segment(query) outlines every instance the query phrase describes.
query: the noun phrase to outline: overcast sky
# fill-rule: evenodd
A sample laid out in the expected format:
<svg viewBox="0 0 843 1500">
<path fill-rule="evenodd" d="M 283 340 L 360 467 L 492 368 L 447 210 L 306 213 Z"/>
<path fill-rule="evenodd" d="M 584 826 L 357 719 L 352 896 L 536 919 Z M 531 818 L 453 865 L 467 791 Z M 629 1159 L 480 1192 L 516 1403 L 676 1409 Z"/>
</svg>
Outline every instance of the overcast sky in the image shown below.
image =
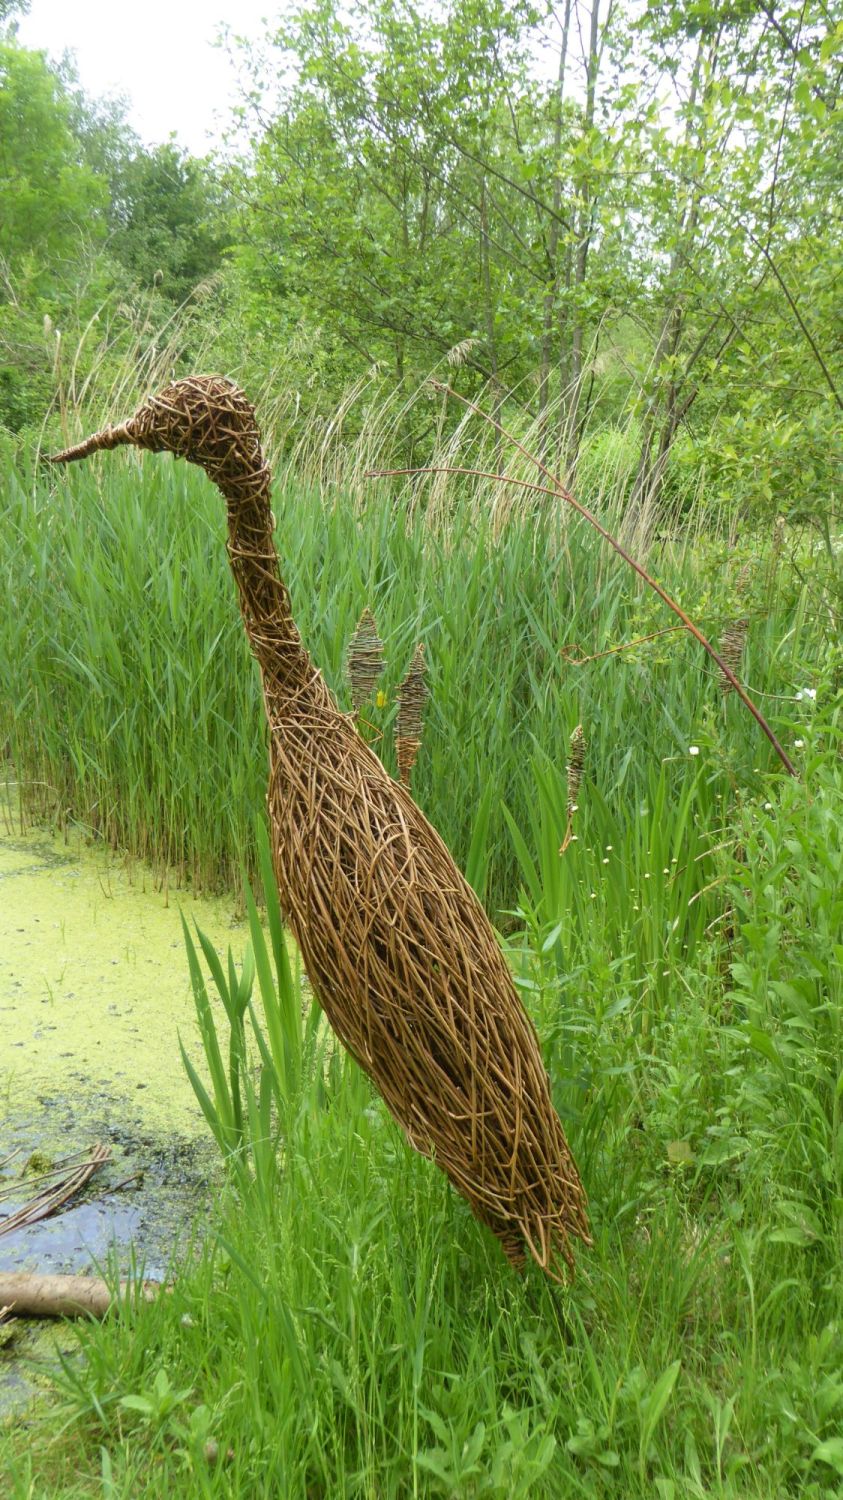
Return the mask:
<svg viewBox="0 0 843 1500">
<path fill-rule="evenodd" d="M 19 39 L 24 46 L 45 50 L 58 58 L 66 49 L 74 52 L 80 80 L 87 92 L 97 95 L 121 92 L 130 98 L 129 120 L 146 143 L 165 141 L 172 131 L 193 154 L 203 154 L 218 140 L 236 96 L 236 72 L 225 51 L 212 46 L 220 24 L 226 22 L 238 34 L 254 38 L 263 34 L 262 18 L 282 12 L 286 0 L 135 0 L 131 5 L 124 0 L 31 0 L 30 13 L 19 18 Z"/>
</svg>

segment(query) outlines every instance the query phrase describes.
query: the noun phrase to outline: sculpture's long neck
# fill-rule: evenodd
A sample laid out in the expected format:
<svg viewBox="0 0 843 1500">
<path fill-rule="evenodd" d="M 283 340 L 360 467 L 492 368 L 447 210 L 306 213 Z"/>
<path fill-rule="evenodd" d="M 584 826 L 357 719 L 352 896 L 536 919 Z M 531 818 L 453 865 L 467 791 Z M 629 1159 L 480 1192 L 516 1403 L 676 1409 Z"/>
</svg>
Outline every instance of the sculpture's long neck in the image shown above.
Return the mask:
<svg viewBox="0 0 843 1500">
<path fill-rule="evenodd" d="M 281 576 L 273 536 L 273 520 L 269 499 L 268 482 L 244 498 L 242 494 L 228 493 L 224 482 L 219 485 L 226 497 L 228 520 L 228 555 L 238 590 L 242 615 L 252 651 L 260 666 L 269 717 L 295 712 L 296 705 L 304 707 L 315 691 L 319 698 L 325 690 L 319 674 L 303 643 L 292 617 L 288 590 Z"/>
</svg>

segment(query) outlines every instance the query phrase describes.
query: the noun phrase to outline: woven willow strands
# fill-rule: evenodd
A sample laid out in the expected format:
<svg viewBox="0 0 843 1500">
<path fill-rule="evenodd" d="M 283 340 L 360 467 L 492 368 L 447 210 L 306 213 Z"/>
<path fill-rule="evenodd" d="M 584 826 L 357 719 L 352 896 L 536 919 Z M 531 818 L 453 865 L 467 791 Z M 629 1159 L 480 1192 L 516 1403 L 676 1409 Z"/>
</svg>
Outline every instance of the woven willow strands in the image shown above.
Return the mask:
<svg viewBox="0 0 843 1500">
<path fill-rule="evenodd" d="M 424 707 L 429 696 L 426 680 L 426 663 L 424 657 L 424 646 L 421 642 L 416 648 L 409 670 L 398 691 L 399 706 L 396 721 L 396 753 L 400 779 L 404 786 L 409 787 L 412 769 L 415 764 L 421 744 Z"/>
<path fill-rule="evenodd" d="M 573 1237 L 590 1243 L 584 1192 L 552 1100 L 538 1044 L 489 921 L 436 831 L 359 736 L 350 716 L 341 714 L 299 637 L 274 548 L 269 476 L 252 405 L 238 388 L 222 377 L 194 377 L 174 383 L 142 406 L 135 416 L 54 457 L 63 463 L 123 444 L 172 453 L 200 465 L 225 495 L 228 515 L 228 552 L 248 636 L 262 675 L 270 748 L 268 806 L 273 856 L 281 903 L 325 1012 L 338 1035 L 374 1082 L 414 1148 L 435 1160 L 483 1223 L 497 1235 L 510 1262 L 521 1265 L 527 1252 L 556 1280 L 573 1268 Z"/>
<path fill-rule="evenodd" d="M 723 660 L 736 677 L 739 677 L 749 626 L 749 618 L 741 618 L 728 624 L 722 635 L 720 647 L 720 654 Z M 721 693 L 725 696 L 734 690 L 731 681 L 721 672 L 720 679 Z"/>
<path fill-rule="evenodd" d="M 365 703 L 371 698 L 374 688 L 384 669 L 384 656 L 383 643 L 378 634 L 374 617 L 367 607 L 363 612 L 348 647 L 346 661 L 347 671 L 354 710 L 358 713 Z"/>
</svg>

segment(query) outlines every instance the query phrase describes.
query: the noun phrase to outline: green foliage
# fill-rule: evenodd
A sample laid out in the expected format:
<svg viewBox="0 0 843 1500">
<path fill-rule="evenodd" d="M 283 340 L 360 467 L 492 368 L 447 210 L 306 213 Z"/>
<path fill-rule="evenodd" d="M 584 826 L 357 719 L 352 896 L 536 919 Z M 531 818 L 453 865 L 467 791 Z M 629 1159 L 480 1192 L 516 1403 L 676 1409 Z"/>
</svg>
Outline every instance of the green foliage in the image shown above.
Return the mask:
<svg viewBox="0 0 843 1500">
<path fill-rule="evenodd" d="M 251 148 L 225 177 L 170 145 L 146 152 L 123 121 L 5 33 L 0 45 L 0 423 L 24 438 L 0 437 L 0 587 L 0 741 L 32 814 L 80 823 L 195 887 L 242 887 L 251 937 L 241 965 L 185 932 L 199 1032 L 183 1039 L 185 1065 L 226 1169 L 198 1246 L 181 1260 L 172 1293 L 79 1334 L 82 1359 L 62 1359 L 63 1411 L 0 1441 L 0 1467 L 12 1495 L 92 1496 L 603 1497 L 833 1500 L 841 1482 L 843 1101 L 840 459 L 840 15 L 823 5 L 595 5 L 592 29 L 492 0 L 420 14 L 398 0 L 345 11 L 322 0 L 287 16 L 255 73 Z M 287 461 L 274 496 L 280 554 L 304 637 L 344 706 L 343 652 L 364 604 L 374 609 L 391 668 L 368 732 L 390 768 L 394 689 L 423 639 L 432 695 L 413 788 L 504 931 L 516 981 L 540 1035 L 555 1097 L 590 1192 L 595 1241 L 574 1287 L 556 1296 L 532 1269 L 520 1281 L 432 1164 L 417 1158 L 328 1032 L 283 932 L 264 835 L 252 836 L 265 785 L 262 703 L 226 567 L 219 502 L 196 472 L 123 455 L 60 479 L 35 471 L 26 432 L 54 408 L 54 433 L 123 416 L 149 387 L 196 364 L 224 368 L 271 398 L 270 441 Z M 377 489 L 359 475 L 382 459 L 512 465 L 488 433 L 457 432 L 462 408 L 414 389 L 437 363 L 461 390 L 478 393 L 624 531 L 714 640 L 739 615 L 751 621 L 742 668 L 802 775 L 787 779 L 749 717 L 682 633 L 605 655 L 666 625 L 663 609 L 565 513 L 492 482 Z M 566 853 L 568 742 L 580 722 L 589 747 Z"/>
<path fill-rule="evenodd" d="M 26 262 L 35 281 L 53 261 L 75 255 L 82 240 L 105 232 L 103 213 L 107 200 L 107 188 L 85 162 L 71 127 L 69 104 L 64 90 L 42 54 L 27 51 L 8 39 L 0 39 L 0 190 L 4 206 L 0 229 L 0 256 L 8 264 Z"/>
<path fill-rule="evenodd" d="M 53 326 L 59 323 L 58 309 L 73 303 L 77 292 L 69 286 L 92 242 L 101 242 L 106 232 L 107 183 L 89 166 L 74 131 L 72 102 L 62 82 L 42 55 L 19 47 L 11 34 L 0 33 L 0 196 L 4 206 L 0 222 L 0 425 L 15 430 L 42 417 L 54 391 L 56 362 L 60 355 Z"/>
<path fill-rule="evenodd" d="M 306 1149 L 308 1134 L 340 1089 L 348 1100 L 366 1097 L 366 1088 L 350 1081 L 356 1065 L 348 1058 L 340 1059 L 326 1029 L 318 1000 L 307 993 L 297 952 L 292 960 L 283 927 L 266 829 L 258 824 L 258 853 L 270 941 L 268 945 L 250 887 L 245 891 L 251 941 L 239 973 L 229 949 L 226 972 L 210 940 L 198 930 L 199 943 L 228 1026 L 228 1045 L 221 1045 L 217 1020 L 210 1000 L 197 950 L 187 924 L 183 926 L 201 1040 L 211 1087 L 210 1094 L 181 1042 L 182 1059 L 202 1112 L 242 1194 L 253 1198 L 263 1214 L 271 1213 L 278 1193 L 282 1163 L 278 1153 Z M 257 976 L 263 1022 L 259 1018 L 252 997 Z"/>
<path fill-rule="evenodd" d="M 122 105 L 87 99 L 67 64 L 51 65 L 42 54 L 19 47 L 13 31 L 0 34 L 0 193 L 5 207 L 0 225 L 0 426 L 15 432 L 40 424 L 53 406 L 63 415 L 82 400 L 95 370 L 100 392 L 114 383 L 152 379 L 156 359 L 169 371 L 197 355 L 196 311 L 212 292 L 228 236 L 227 209 L 220 178 L 209 163 L 197 163 L 173 143 L 146 151 L 125 122 Z M 190 298 L 193 305 L 174 323 L 174 306 Z"/>
<path fill-rule="evenodd" d="M 622 474 L 631 530 L 644 544 L 707 481 L 709 499 L 756 521 L 780 513 L 835 530 L 843 385 L 836 325 L 840 264 L 840 22 L 819 3 L 777 19 L 758 6 L 593 6 L 588 29 L 571 8 L 545 18 L 534 6 L 493 1 L 420 13 L 401 0 L 344 9 L 321 0 L 289 12 L 260 48 L 240 55 L 251 85 L 237 122 L 250 144 L 226 166 L 190 159 L 175 142 L 145 150 L 116 107 L 86 99 L 70 75 L 4 36 L 6 118 L 0 121 L 8 211 L 0 238 L 8 285 L 1 307 L 0 421 L 16 432 L 67 400 L 67 367 L 81 375 L 71 405 L 98 368 L 100 398 L 117 376 L 116 347 L 139 380 L 150 375 L 168 316 L 200 286 L 214 298 L 166 335 L 169 368 L 185 369 L 190 356 L 272 387 L 290 415 L 351 436 L 368 419 L 361 392 L 376 384 L 397 391 L 389 448 L 402 464 L 422 461 L 463 415 L 457 406 L 406 400 L 435 366 L 472 395 L 488 386 L 491 404 L 568 479 L 589 486 L 589 456 L 612 429 L 625 434 Z M 39 331 L 45 313 L 64 334 L 63 360 L 47 359 Z M 92 272 L 81 252 L 80 230 L 100 248 L 106 227 L 109 247 Z M 121 335 L 126 307 L 141 347 Z M 28 131 L 18 141 L 18 95 Z"/>
<path fill-rule="evenodd" d="M 841 251 L 838 213 L 824 210 L 840 198 L 839 27 L 819 4 L 775 24 L 757 6 L 594 8 L 588 37 L 557 15 L 547 23 L 529 6 L 486 3 L 421 15 L 398 0 L 345 12 L 326 0 L 293 13 L 252 62 L 256 112 L 250 161 L 239 179 L 244 208 L 237 264 L 262 297 L 252 321 L 257 334 L 268 317 L 286 338 L 303 327 L 321 340 L 321 377 L 333 397 L 375 362 L 401 384 L 448 358 L 464 388 L 502 379 L 515 394 L 512 405 L 538 422 L 541 449 L 573 476 L 588 428 L 634 410 L 640 443 L 627 472 L 631 506 L 648 528 L 674 492 L 673 446 L 681 436 L 698 469 L 706 464 L 746 511 L 793 510 L 792 472 L 804 474 L 797 505 L 826 513 L 834 491 L 841 392 L 840 349 L 833 333 Z M 559 62 L 553 82 L 529 60 L 549 48 Z M 744 470 L 736 487 L 718 457 L 725 447 Z M 409 449 L 417 438 L 417 407 L 401 414 Z M 315 401 L 304 378 L 298 392 L 308 410 Z M 578 67 L 588 76 L 585 93 L 571 84 Z"/>
<path fill-rule="evenodd" d="M 117 165 L 112 181 L 110 250 L 140 286 L 160 286 L 162 295 L 177 303 L 183 302 L 197 286 L 219 269 L 227 236 L 218 185 L 211 165 L 191 158 L 173 142 L 143 151 L 137 151 Z"/>
</svg>

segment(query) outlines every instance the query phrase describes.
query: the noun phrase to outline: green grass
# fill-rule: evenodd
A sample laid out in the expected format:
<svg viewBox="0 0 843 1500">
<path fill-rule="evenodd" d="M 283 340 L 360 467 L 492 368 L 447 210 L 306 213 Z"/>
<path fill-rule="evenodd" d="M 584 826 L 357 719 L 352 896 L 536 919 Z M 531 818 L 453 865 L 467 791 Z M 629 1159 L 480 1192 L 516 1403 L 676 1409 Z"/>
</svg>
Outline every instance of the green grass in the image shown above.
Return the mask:
<svg viewBox="0 0 843 1500">
<path fill-rule="evenodd" d="M 252 908 L 251 945 L 242 972 L 190 937 L 189 951 L 208 1081 L 196 1085 L 230 1172 L 210 1224 L 178 1268 L 173 1293 L 98 1327 L 82 1328 L 58 1378 L 60 1405 L 0 1442 L 13 1496 L 165 1495 L 514 1497 L 837 1497 L 843 1477 L 843 1310 L 841 1306 L 843 915 L 841 723 L 832 714 L 816 726 L 810 785 L 784 784 L 773 809 L 745 808 L 735 829 L 742 845 L 717 857 L 733 933 L 728 944 L 703 935 L 691 959 L 674 959 L 673 983 L 657 1013 L 610 963 L 600 980 L 558 968 L 556 941 L 539 940 L 532 920 L 513 940 L 511 954 L 542 1036 L 571 1139 L 590 1190 L 595 1242 L 570 1289 L 556 1290 L 532 1267 L 520 1278 L 435 1168 L 412 1153 L 354 1065 L 333 1049 L 287 955 L 269 880 L 269 942 Z M 228 1036 L 214 1031 L 200 956 L 205 951 L 228 1017 Z"/>
<path fill-rule="evenodd" d="M 653 568 L 715 637 L 722 621 L 752 614 L 746 672 L 805 775 L 791 782 L 735 698 L 724 701 L 696 647 L 679 635 L 575 668 L 559 655 L 574 640 L 591 655 L 669 622 L 581 529 L 532 516 L 499 528 L 455 501 L 446 535 L 376 491 L 362 515 L 290 485 L 275 496 L 280 548 L 305 639 L 341 697 L 343 651 L 364 603 L 373 607 L 389 653 L 389 689 L 402 678 L 416 639 L 426 640 L 432 696 L 415 790 L 500 921 L 519 988 L 539 1030 L 554 1094 L 590 1194 L 595 1240 L 571 1289 L 555 1290 L 532 1268 L 520 1279 L 434 1166 L 413 1154 L 354 1065 L 333 1049 L 285 949 L 269 880 L 269 943 L 250 902 L 251 950 L 226 969 L 195 935 L 188 945 L 199 1029 L 183 1042 L 207 1118 L 227 1165 L 225 1189 L 193 1245 L 182 1245 L 173 1294 L 62 1339 L 59 1403 L 0 1436 L 0 1466 L 13 1496 L 110 1496 L 491 1497 L 838 1497 L 843 1483 L 843 981 L 843 799 L 839 649 L 807 552 L 791 572 L 755 541 L 736 556 L 711 539 L 654 556 Z M 200 885 L 240 883 L 242 862 L 261 875 L 253 818 L 263 799 L 261 704 L 224 561 L 220 505 L 200 476 L 167 463 L 118 459 L 36 488 L 7 472 L 2 526 L 4 582 L 16 606 L 0 619 L 0 729 L 35 810 L 76 819 Z M 568 735 L 582 721 L 589 746 L 573 841 L 563 857 Z M 389 764 L 391 707 L 370 714 Z M 222 996 L 227 1031 L 214 1029 L 206 984 Z M 738 575 L 749 562 L 748 593 L 735 595 Z"/>
</svg>

